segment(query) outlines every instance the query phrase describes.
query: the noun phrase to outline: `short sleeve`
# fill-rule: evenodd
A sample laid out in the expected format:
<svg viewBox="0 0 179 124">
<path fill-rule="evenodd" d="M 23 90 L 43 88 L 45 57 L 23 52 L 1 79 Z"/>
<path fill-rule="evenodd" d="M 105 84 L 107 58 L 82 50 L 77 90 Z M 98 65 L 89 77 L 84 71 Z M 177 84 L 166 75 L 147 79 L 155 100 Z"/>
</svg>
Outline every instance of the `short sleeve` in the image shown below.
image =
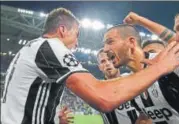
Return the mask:
<svg viewBox="0 0 179 124">
<path fill-rule="evenodd" d="M 43 42 L 39 48 L 36 55 L 35 62 L 38 68 L 38 73 L 42 73 L 46 75 L 48 79 L 53 79 L 50 81 L 55 82 L 53 81 L 58 82 L 66 78 L 71 74 L 77 72 L 89 72 L 84 68 L 82 66 L 69 49 L 67 49 L 61 41 L 57 40 L 50 39 Z"/>
</svg>

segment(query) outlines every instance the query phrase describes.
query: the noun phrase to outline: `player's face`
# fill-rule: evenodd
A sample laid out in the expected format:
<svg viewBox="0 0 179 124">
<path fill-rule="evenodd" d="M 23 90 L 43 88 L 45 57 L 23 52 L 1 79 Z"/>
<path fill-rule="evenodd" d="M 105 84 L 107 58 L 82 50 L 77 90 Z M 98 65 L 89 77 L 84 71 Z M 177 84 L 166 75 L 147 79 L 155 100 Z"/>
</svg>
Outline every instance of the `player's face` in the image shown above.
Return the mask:
<svg viewBox="0 0 179 124">
<path fill-rule="evenodd" d="M 70 49 L 75 48 L 78 46 L 78 42 L 79 30 L 79 26 L 75 23 L 71 29 L 67 31 L 66 36 L 67 47 Z"/>
<path fill-rule="evenodd" d="M 154 43 L 150 44 L 144 47 L 143 50 L 144 52 L 157 53 L 161 52 L 165 47 L 162 45 L 158 43 Z"/>
<path fill-rule="evenodd" d="M 129 59 L 129 48 L 126 41 L 122 39 L 121 38 L 118 31 L 116 29 L 112 29 L 108 31 L 104 36 L 104 51 L 107 52 L 109 58 L 113 60 L 112 61 L 115 67 L 117 68 L 121 66 L 122 65 L 126 65 L 128 63 Z"/>
<path fill-rule="evenodd" d="M 100 53 L 98 57 L 99 63 L 99 68 L 104 74 L 106 76 L 109 78 L 110 77 L 115 77 L 117 75 L 118 71 L 119 70 L 115 68 L 112 62 L 108 57 L 106 53 L 102 52 L 103 53 Z"/>
<path fill-rule="evenodd" d="M 176 31 L 176 41 L 179 42 L 179 15 L 175 20 L 174 30 Z"/>
</svg>

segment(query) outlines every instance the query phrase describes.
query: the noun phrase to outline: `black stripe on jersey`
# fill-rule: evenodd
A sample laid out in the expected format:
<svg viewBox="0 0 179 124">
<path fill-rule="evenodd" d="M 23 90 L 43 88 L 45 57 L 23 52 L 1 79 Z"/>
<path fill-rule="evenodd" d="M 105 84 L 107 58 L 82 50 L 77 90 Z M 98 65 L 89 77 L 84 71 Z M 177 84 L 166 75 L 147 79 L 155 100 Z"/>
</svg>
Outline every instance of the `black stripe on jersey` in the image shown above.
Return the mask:
<svg viewBox="0 0 179 124">
<path fill-rule="evenodd" d="M 154 106 L 154 105 L 151 98 L 149 93 L 147 92 L 149 91 L 146 91 L 147 95 L 147 99 L 143 98 L 142 95 L 140 95 L 141 99 L 142 102 L 145 107 L 149 107 Z"/>
<path fill-rule="evenodd" d="M 155 122 L 155 124 L 169 124 L 165 121 L 160 121 L 162 122 Z"/>
<path fill-rule="evenodd" d="M 111 111 L 113 112 L 105 113 L 105 114 L 108 119 L 108 120 L 110 123 L 111 124 L 118 124 L 118 122 L 115 111 Z"/>
<path fill-rule="evenodd" d="M 65 83 L 57 83 L 59 84 L 55 83 L 52 83 L 49 96 L 46 108 L 45 109 L 45 114 L 44 123 L 47 124 L 54 124 L 54 117 L 56 112 L 56 108 L 59 103 L 60 99 L 61 96 L 63 91 L 64 87 L 65 86 L 61 85 Z"/>
<path fill-rule="evenodd" d="M 163 95 L 170 106 L 172 106 L 172 108 L 174 108 L 179 114 L 179 78 L 176 74 L 172 72 L 172 73 L 169 74 L 160 78 L 159 81 L 159 86 L 161 90 Z"/>
<path fill-rule="evenodd" d="M 38 109 L 40 109 L 40 102 L 42 97 L 42 101 L 43 100 L 42 96 L 44 88 L 46 88 L 46 85 L 48 84 L 43 83 L 42 85 L 42 89 L 41 89 L 39 98 L 37 104 L 37 106 L 35 112 L 35 124 L 39 124 L 37 123 L 37 119 L 39 119 L 38 116 Z M 39 120 L 39 121 L 40 121 L 41 120 Z"/>
<path fill-rule="evenodd" d="M 42 79 L 38 77 L 37 77 L 32 84 L 29 91 L 25 105 L 25 110 L 23 119 L 21 124 L 32 124 L 32 117 L 34 105 L 36 100 L 37 94 L 39 87 L 42 82 Z"/>
<path fill-rule="evenodd" d="M 135 123 L 138 117 L 136 111 L 134 110 L 130 110 L 132 111 L 127 111 L 127 115 L 128 115 L 130 119 L 132 124 L 136 124 Z"/>
<path fill-rule="evenodd" d="M 154 105 L 150 96 L 150 95 L 146 89 L 146 92 L 143 93 L 140 95 L 142 101 L 144 106 L 147 107 L 149 107 L 154 106 Z M 145 53 L 145 58 L 148 59 L 149 59 L 149 53 L 145 52 L 144 55 Z M 147 64 L 144 64 L 144 68 L 148 67 L 147 66 Z M 145 99 L 144 95 L 146 93 L 146 97 Z"/>
<path fill-rule="evenodd" d="M 48 78 L 52 79 L 56 79 L 55 80 L 62 76 L 70 71 L 68 68 L 62 66 L 61 64 L 54 53 L 52 49 L 47 41 L 45 41 L 40 47 L 37 53 L 35 61 L 36 65 L 48 76 Z"/>
<path fill-rule="evenodd" d="M 47 97 L 47 94 L 48 88 L 50 84 L 47 84 L 46 87 L 45 93 L 43 98 L 42 99 L 42 104 L 39 108 L 40 110 L 39 121 L 40 123 L 38 124 L 42 124 L 41 121 L 42 114 L 42 110 L 44 106 L 46 97 Z M 40 102 L 41 102 L 41 101 L 40 100 Z"/>
</svg>

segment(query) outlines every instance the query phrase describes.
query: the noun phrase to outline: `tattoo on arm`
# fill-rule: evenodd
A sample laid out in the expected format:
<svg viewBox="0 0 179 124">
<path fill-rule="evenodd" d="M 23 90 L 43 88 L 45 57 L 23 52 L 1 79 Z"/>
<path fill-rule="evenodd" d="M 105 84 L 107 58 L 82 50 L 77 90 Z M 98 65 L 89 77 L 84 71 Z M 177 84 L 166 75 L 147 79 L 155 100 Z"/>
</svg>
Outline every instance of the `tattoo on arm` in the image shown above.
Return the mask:
<svg viewBox="0 0 179 124">
<path fill-rule="evenodd" d="M 171 31 L 165 38 L 164 41 L 169 41 L 174 35 L 175 34 Z"/>
<path fill-rule="evenodd" d="M 163 39 L 168 32 L 170 30 L 166 29 L 158 36 L 162 39 Z"/>
<path fill-rule="evenodd" d="M 167 41 L 168 41 L 174 36 L 174 32 L 166 28 L 159 36 L 162 40 Z"/>
</svg>

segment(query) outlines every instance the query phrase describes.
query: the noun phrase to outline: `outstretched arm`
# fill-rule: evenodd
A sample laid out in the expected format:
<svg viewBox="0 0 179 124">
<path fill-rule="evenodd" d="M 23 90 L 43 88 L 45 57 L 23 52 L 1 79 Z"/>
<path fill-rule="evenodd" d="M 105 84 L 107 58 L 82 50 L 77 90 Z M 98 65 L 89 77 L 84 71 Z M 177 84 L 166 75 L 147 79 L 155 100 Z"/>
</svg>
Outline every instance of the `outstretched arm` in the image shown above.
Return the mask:
<svg viewBox="0 0 179 124">
<path fill-rule="evenodd" d="M 95 77 L 88 73 L 76 73 L 72 74 L 67 78 L 66 83 L 67 87 L 73 92 L 84 100 L 91 105 L 99 110 L 104 112 L 108 112 L 116 108 L 123 103 L 130 100 L 136 96 L 143 92 L 156 80 L 161 76 L 172 71 L 178 66 L 179 66 L 179 60 L 176 58 L 179 57 L 179 44 L 176 44 L 176 42 L 172 42 L 172 43 L 168 45 L 166 49 L 159 54 L 156 63 L 149 67 L 141 71 L 127 77 L 118 78 L 110 80 L 102 81 L 96 79 Z"/>
<path fill-rule="evenodd" d="M 125 22 L 123 23 L 134 24 L 140 25 L 146 28 L 153 33 L 160 37 L 163 41 L 167 41 L 169 44 L 171 41 L 175 41 L 175 33 L 169 29 L 162 25 L 148 19 L 133 12 L 130 12 L 125 18 L 123 21 Z"/>
</svg>

